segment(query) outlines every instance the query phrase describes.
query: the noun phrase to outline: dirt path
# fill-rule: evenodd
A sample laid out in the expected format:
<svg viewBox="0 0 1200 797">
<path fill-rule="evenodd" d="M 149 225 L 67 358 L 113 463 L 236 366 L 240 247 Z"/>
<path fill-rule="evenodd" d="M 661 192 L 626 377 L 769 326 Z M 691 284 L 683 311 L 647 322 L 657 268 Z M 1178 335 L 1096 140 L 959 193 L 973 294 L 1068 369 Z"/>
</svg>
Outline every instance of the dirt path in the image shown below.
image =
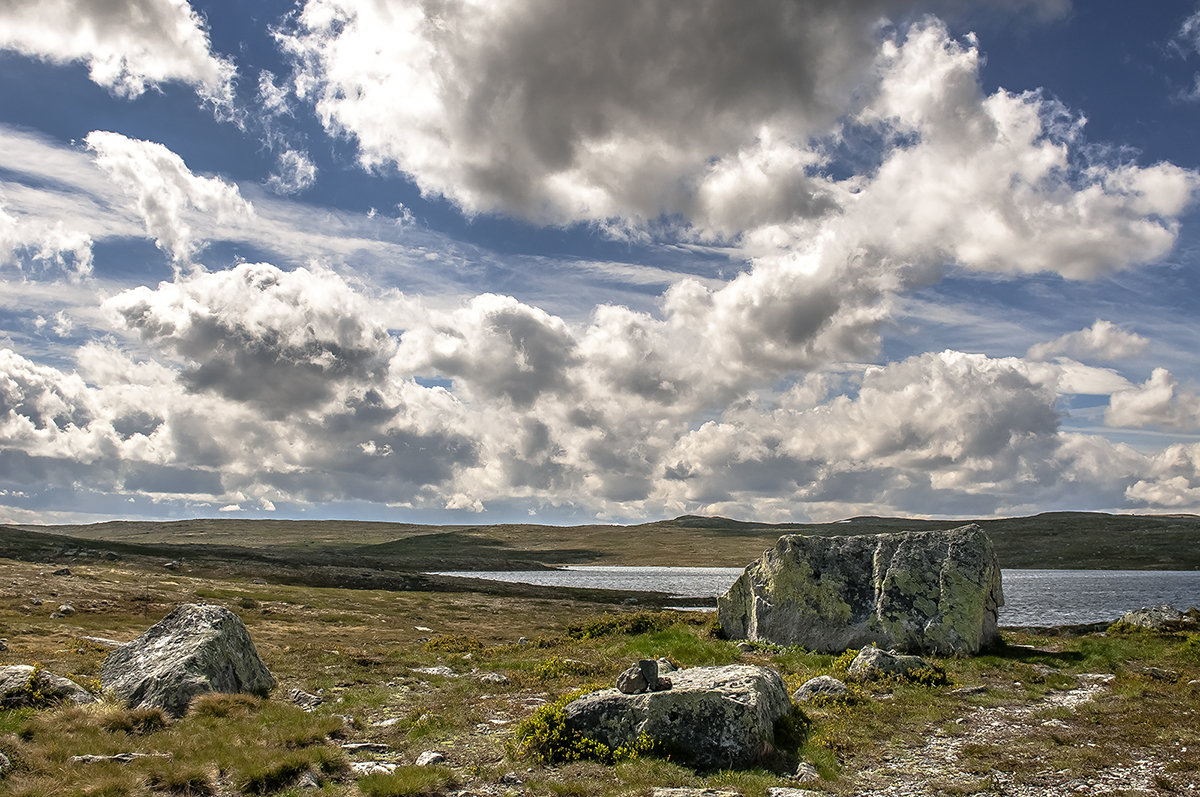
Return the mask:
<svg viewBox="0 0 1200 797">
<path fill-rule="evenodd" d="M 1036 771 L 1038 786 L 1017 784 L 1013 773 L 994 771 L 984 778 L 963 768 L 959 762 L 959 754 L 965 746 L 973 744 L 1001 744 L 1019 739 L 1026 733 L 1035 714 L 1054 708 L 1074 708 L 1094 699 L 1106 690 L 1112 675 L 1087 674 L 1079 676 L 1080 687 L 1058 692 L 1024 706 L 979 707 L 957 721 L 967 729 L 961 734 L 949 734 L 939 730 L 924 746 L 903 751 L 889 756 L 878 766 L 860 773 L 855 780 L 855 797 L 919 797 L 949 793 L 964 795 L 1003 795 L 1007 797 L 1073 797 L 1118 793 L 1124 795 L 1153 795 L 1168 794 L 1155 784 L 1155 777 L 1163 774 L 1165 761 L 1139 760 L 1130 765 L 1117 764 L 1095 772 L 1086 778 L 1073 778 L 1066 772 Z M 1040 723 L 1049 724 L 1062 721 L 1050 719 Z"/>
</svg>

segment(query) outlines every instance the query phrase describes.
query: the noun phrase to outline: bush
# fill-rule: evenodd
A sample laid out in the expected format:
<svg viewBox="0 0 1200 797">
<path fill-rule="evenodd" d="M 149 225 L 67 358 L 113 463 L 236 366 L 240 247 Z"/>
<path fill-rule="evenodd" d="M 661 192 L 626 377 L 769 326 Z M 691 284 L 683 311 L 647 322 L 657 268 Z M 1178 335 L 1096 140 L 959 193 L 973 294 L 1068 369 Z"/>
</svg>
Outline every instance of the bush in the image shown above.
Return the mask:
<svg viewBox="0 0 1200 797">
<path fill-rule="evenodd" d="M 166 726 L 166 719 L 160 708 L 140 708 L 115 712 L 105 716 L 101 722 L 101 727 L 110 732 L 122 732 L 132 735 L 144 735 L 161 729 Z"/>
<path fill-rule="evenodd" d="M 192 702 L 188 711 L 189 716 L 218 718 L 230 716 L 248 716 L 257 712 L 261 704 L 261 700 L 254 696 L 243 694 L 207 693 L 196 697 Z"/>
<path fill-rule="evenodd" d="M 553 680 L 567 677 L 589 675 L 595 671 L 595 667 L 585 662 L 553 656 L 536 666 L 534 670 L 534 675 L 541 680 Z"/>
<path fill-rule="evenodd" d="M 431 638 L 425 645 L 425 649 L 432 652 L 465 653 L 481 650 L 484 646 L 482 642 L 473 636 L 458 634 L 444 634 Z"/>
<path fill-rule="evenodd" d="M 633 613 L 616 615 L 603 615 L 580 623 L 569 625 L 566 630 L 567 636 L 573 639 L 580 640 L 594 639 L 617 634 L 632 635 L 663 630 L 679 622 L 679 616 L 670 612 L 657 612 L 641 611 Z"/>
</svg>

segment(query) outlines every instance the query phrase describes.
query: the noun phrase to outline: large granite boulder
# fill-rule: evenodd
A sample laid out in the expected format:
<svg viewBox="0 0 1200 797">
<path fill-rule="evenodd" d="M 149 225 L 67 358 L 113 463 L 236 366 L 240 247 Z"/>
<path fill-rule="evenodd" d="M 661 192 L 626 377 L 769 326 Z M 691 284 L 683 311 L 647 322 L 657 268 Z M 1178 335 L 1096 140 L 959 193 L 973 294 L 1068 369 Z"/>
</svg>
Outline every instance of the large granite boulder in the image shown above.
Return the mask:
<svg viewBox="0 0 1200 797">
<path fill-rule="evenodd" d="M 756 666 L 734 665 L 719 667 L 701 667 L 678 670 L 671 675 L 672 685 L 669 690 L 629 695 L 612 688 L 583 696 L 565 706 L 567 729 L 615 748 L 632 744 L 643 734 L 664 745 L 673 760 L 704 768 L 729 768 L 750 766 L 770 757 L 775 751 L 775 723 L 794 710 L 781 676 L 773 670 Z"/>
<path fill-rule="evenodd" d="M 267 694 L 277 683 L 261 660 L 242 621 L 232 612 L 220 606 L 185 604 L 178 607 L 135 640 L 113 650 L 102 665 L 101 682 L 104 690 L 123 700 L 131 707 L 157 707 L 175 716 L 183 715 L 195 696 L 208 692 Z"/>
<path fill-rule="evenodd" d="M 950 530 L 839 537 L 785 535 L 755 563 L 751 564 L 718 602 L 719 621 L 727 636 L 789 645 L 796 644 L 817 652 L 836 653 L 873 644 L 902 651 L 948 654 L 973 654 L 997 640 L 998 609 L 1003 603 L 1000 567 L 991 541 L 979 526 L 972 524 Z"/>
<path fill-rule="evenodd" d="M 97 698 L 77 683 L 59 675 L 28 665 L 8 665 L 0 667 L 0 709 L 5 709 L 32 706 L 36 707 L 59 702 L 69 702 L 81 705 L 96 702 Z"/>
</svg>

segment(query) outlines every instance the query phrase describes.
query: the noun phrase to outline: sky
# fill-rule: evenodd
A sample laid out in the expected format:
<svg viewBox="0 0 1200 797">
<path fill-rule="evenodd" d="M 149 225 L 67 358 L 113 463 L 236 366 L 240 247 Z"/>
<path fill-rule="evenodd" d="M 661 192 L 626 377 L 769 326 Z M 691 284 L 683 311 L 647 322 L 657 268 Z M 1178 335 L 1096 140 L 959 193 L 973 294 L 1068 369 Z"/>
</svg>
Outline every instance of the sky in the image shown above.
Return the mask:
<svg viewBox="0 0 1200 797">
<path fill-rule="evenodd" d="M 699 513 L 765 521 L 825 521 L 860 515 L 991 518 L 1057 510 L 1200 513 L 1200 3 L 1175 1 L 935 0 L 313 0 L 256 2 L 163 0 L 0 0 L 0 522 L 57 523 L 200 517 L 331 518 L 441 523 L 626 523 Z"/>
</svg>

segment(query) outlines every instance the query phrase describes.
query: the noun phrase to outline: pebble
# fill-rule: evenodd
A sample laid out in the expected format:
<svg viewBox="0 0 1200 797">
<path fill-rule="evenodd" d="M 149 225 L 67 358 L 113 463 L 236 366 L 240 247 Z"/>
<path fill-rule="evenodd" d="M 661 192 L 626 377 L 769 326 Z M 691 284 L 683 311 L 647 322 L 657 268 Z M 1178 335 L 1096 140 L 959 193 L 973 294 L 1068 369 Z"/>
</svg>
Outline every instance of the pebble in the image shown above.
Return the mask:
<svg viewBox="0 0 1200 797">
<path fill-rule="evenodd" d="M 416 760 L 416 766 L 422 767 L 441 764 L 446 761 L 445 755 L 437 751 L 425 751 L 420 754 Z"/>
</svg>

